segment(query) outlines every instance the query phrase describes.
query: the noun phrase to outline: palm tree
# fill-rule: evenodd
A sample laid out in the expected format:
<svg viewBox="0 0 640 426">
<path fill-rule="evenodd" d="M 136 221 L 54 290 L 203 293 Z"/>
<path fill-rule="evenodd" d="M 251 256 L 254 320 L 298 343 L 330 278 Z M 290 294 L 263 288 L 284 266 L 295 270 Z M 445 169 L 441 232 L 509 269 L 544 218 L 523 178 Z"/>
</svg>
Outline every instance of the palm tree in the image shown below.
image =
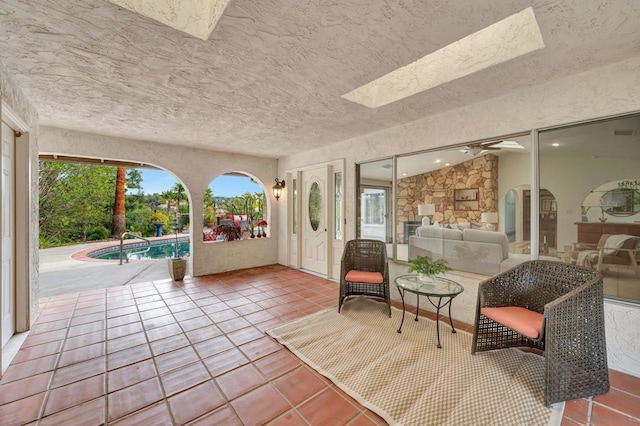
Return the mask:
<svg viewBox="0 0 640 426">
<path fill-rule="evenodd" d="M 170 190 L 165 190 L 167 191 L 164 191 L 160 194 L 162 198 L 163 198 L 167 205 L 167 214 L 171 215 L 171 211 L 172 201 L 175 197 L 175 196 L 174 192 Z"/>
<path fill-rule="evenodd" d="M 111 233 L 112 237 L 120 237 L 126 230 L 125 207 L 125 195 L 126 173 L 126 168 L 118 166 L 116 174 L 116 182 L 112 222 L 112 231 Z"/>
<path fill-rule="evenodd" d="M 182 200 L 186 199 L 186 192 L 183 185 L 180 183 L 176 183 L 172 189 L 171 187 L 171 191 L 173 192 L 176 203 L 178 209 L 178 211 L 181 204 Z"/>
</svg>

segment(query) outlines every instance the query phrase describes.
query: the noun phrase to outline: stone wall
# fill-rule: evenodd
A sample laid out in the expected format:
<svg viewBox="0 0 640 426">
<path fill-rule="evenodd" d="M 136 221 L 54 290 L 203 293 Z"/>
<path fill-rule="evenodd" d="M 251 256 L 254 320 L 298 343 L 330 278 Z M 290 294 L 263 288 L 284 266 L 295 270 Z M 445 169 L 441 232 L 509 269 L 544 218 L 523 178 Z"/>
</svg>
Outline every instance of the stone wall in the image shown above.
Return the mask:
<svg viewBox="0 0 640 426">
<path fill-rule="evenodd" d="M 398 235 L 402 238 L 404 231 L 404 222 L 421 220 L 417 213 L 419 204 L 436 204 L 436 212 L 432 220 L 448 224 L 469 222 L 474 223 L 480 222 L 482 212 L 491 211 L 497 211 L 498 203 L 497 195 L 498 183 L 498 157 L 492 154 L 487 154 L 454 166 L 444 168 L 428 173 L 413 176 L 399 180 L 398 185 L 397 213 L 398 217 Z M 469 189 L 478 187 L 479 191 L 477 210 L 456 210 L 454 199 L 454 189 Z"/>
</svg>

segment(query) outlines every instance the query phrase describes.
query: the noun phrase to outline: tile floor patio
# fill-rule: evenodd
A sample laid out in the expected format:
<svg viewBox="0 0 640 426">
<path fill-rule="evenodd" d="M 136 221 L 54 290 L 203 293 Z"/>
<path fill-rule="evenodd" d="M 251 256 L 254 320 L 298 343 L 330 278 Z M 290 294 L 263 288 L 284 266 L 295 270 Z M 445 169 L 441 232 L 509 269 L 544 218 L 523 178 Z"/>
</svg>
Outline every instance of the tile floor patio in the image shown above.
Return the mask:
<svg viewBox="0 0 640 426">
<path fill-rule="evenodd" d="M 376 425 L 384 422 L 304 364 L 262 331 L 337 304 L 338 283 L 275 265 L 261 268 L 188 279 L 181 283 L 164 280 L 40 299 L 40 315 L 26 341 L 0 382 L 0 424 L 165 425 L 178 424 L 271 425 Z M 608 394 L 596 397 L 591 417 L 592 425 L 638 425 L 640 421 L 640 379 L 611 371 L 612 390 Z M 588 400 L 567 401 L 563 425 L 587 424 Z M 469 326 L 455 324 L 469 331 Z"/>
</svg>

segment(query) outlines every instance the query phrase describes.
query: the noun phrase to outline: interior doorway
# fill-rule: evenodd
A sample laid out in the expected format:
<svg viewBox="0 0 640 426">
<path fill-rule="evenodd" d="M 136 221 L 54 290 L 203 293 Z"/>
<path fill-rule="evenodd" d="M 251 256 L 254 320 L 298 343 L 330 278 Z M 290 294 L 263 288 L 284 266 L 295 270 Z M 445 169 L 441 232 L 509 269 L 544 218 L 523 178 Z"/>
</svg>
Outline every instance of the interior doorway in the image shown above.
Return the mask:
<svg viewBox="0 0 640 426">
<path fill-rule="evenodd" d="M 545 189 L 540 189 L 539 208 L 539 230 L 540 252 L 543 255 L 555 255 L 557 244 L 556 240 L 557 230 L 557 204 L 555 196 L 549 191 Z M 531 232 L 531 190 L 523 190 L 523 220 L 524 224 L 523 235 L 525 240 L 530 240 Z"/>
</svg>

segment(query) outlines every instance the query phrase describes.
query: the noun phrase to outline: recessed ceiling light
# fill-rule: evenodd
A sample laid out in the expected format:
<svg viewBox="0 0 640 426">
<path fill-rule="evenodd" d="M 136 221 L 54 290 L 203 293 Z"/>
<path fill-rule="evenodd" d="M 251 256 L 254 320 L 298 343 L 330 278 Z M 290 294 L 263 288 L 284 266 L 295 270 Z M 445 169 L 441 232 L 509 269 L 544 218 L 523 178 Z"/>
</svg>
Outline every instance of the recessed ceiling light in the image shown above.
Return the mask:
<svg viewBox="0 0 640 426">
<path fill-rule="evenodd" d="M 557 147 L 561 146 L 560 145 L 560 143 L 556 142 L 552 143 L 552 146 Z"/>
<path fill-rule="evenodd" d="M 166 0 L 160 2 L 156 1 L 134 0 L 107 0 L 112 3 L 183 32 L 203 40 L 207 40 L 223 13 L 230 0 L 210 0 L 206 1 L 198 0 Z"/>
<path fill-rule="evenodd" d="M 401 174 L 404 176 L 407 176 L 407 172 L 405 172 Z"/>
<path fill-rule="evenodd" d="M 440 163 L 441 161 L 441 159 L 437 159 L 436 158 L 435 163 Z"/>
<path fill-rule="evenodd" d="M 371 108 L 376 108 L 405 98 L 410 96 L 535 51 L 545 47 L 543 39 L 532 8 L 530 7 L 519 12 L 444 47 L 345 94 L 341 97 Z"/>
<path fill-rule="evenodd" d="M 448 162 L 444 164 L 446 165 L 444 166 L 449 166 L 452 164 Z"/>
</svg>

